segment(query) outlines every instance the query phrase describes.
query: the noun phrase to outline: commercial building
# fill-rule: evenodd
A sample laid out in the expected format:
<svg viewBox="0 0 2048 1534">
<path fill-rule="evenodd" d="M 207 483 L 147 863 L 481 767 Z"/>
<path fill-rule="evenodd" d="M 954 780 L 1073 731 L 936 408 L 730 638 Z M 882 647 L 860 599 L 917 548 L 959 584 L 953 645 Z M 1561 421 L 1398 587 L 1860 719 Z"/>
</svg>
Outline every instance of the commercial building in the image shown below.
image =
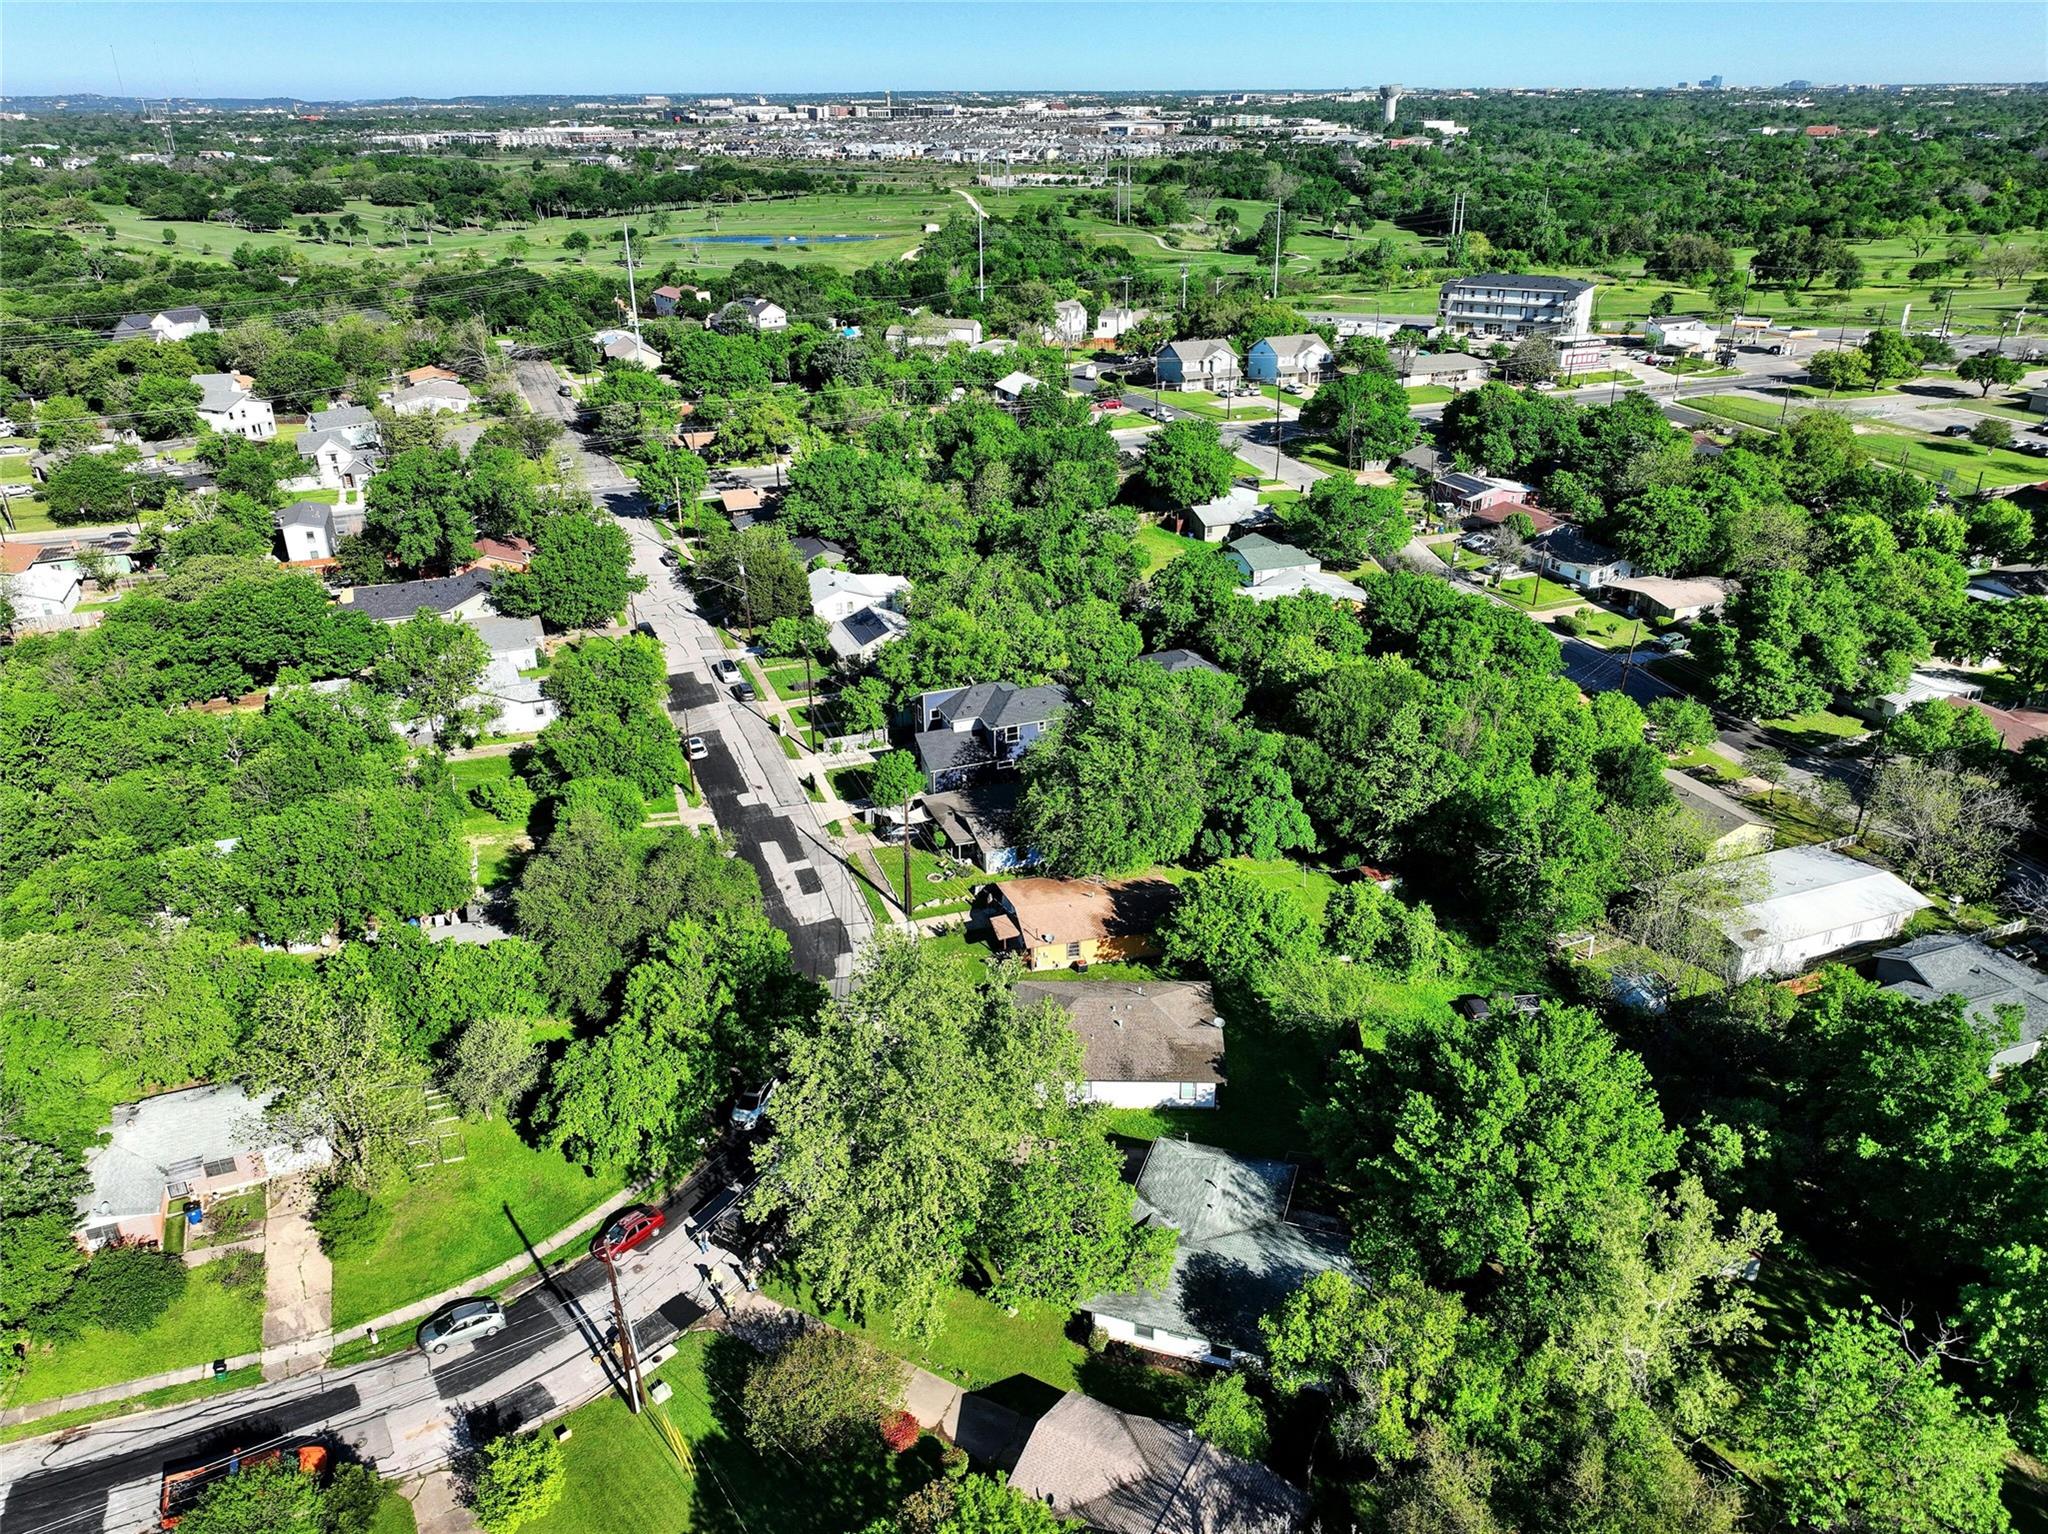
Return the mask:
<svg viewBox="0 0 2048 1534">
<path fill-rule="evenodd" d="M 1575 337 L 1591 333 L 1594 290 L 1592 283 L 1569 278 L 1491 273 L 1454 279 L 1441 285 L 1438 322 L 1445 328 L 1463 334 L 1518 336 L 1529 334 Z"/>
</svg>

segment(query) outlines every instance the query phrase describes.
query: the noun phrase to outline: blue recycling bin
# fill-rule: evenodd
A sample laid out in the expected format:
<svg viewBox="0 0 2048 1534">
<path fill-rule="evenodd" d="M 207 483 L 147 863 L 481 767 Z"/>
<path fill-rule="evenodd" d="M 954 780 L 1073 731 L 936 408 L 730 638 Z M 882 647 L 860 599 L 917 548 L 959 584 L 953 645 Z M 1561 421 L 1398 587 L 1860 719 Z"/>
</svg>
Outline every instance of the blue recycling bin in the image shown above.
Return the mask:
<svg viewBox="0 0 2048 1534">
<path fill-rule="evenodd" d="M 188 1226 L 195 1228 L 201 1225 L 203 1221 L 203 1209 L 200 1203 L 195 1200 L 188 1203 L 185 1210 L 185 1216 Z"/>
</svg>

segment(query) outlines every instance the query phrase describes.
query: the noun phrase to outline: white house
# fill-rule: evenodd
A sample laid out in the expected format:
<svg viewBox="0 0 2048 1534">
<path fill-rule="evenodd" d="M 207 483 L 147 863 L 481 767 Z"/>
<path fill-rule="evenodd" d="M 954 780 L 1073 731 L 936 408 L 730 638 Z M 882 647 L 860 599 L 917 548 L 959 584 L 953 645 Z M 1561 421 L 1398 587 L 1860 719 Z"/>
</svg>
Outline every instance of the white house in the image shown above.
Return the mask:
<svg viewBox="0 0 2048 1534">
<path fill-rule="evenodd" d="M 1223 495 L 1190 508 L 1187 517 L 1193 525 L 1192 535 L 1212 543 L 1224 542 L 1234 527 L 1258 515 L 1261 508 L 1257 491 L 1247 486 L 1234 485 Z"/>
<path fill-rule="evenodd" d="M 878 606 L 899 609 L 911 583 L 907 578 L 888 574 L 856 574 L 843 569 L 826 566 L 809 571 L 808 578 L 814 615 L 826 623 L 836 622 L 865 607 Z"/>
<path fill-rule="evenodd" d="M 1802 845 L 1709 865 L 1727 883 L 1734 905 L 1701 912 L 1724 934 L 1724 970 L 1731 985 L 1759 975 L 1800 974 L 1815 961 L 1850 948 L 1895 937 L 1913 914 L 1933 903 L 1893 874 L 1838 852 Z"/>
<path fill-rule="evenodd" d="M 659 370 L 662 360 L 659 352 L 630 329 L 607 329 L 593 335 L 593 342 L 607 362 L 621 362 L 651 371 Z"/>
<path fill-rule="evenodd" d="M 310 476 L 323 489 L 360 490 L 374 474 L 377 464 L 374 448 L 357 445 L 349 432 L 341 430 L 309 431 L 295 439 L 294 447 L 311 472 Z M 369 438 L 373 444 L 376 439 L 373 430 Z"/>
<path fill-rule="evenodd" d="M 380 440 L 379 429 L 374 415 L 363 406 L 351 404 L 308 413 L 305 430 L 309 434 L 328 432 L 338 433 L 352 448 L 375 448 Z"/>
<path fill-rule="evenodd" d="M 1592 333 L 1593 285 L 1583 280 L 1544 276 L 1485 273 L 1446 281 L 1440 289 L 1439 322 L 1446 329 L 1460 333 L 1513 336 L 1535 333 L 1575 337 Z"/>
<path fill-rule="evenodd" d="M 888 326 L 884 333 L 886 343 L 895 349 L 942 348 L 955 344 L 977 346 L 983 342 L 983 328 L 980 319 L 951 317 L 919 310 L 905 323 Z"/>
<path fill-rule="evenodd" d="M 1179 1233 L 1171 1272 L 1163 1287 L 1092 1297 L 1080 1309 L 1110 1337 L 1161 1354 L 1225 1365 L 1264 1347 L 1259 1322 L 1315 1273 L 1332 1269 L 1355 1274 L 1342 1236 L 1291 1222 L 1296 1167 L 1285 1162 L 1250 1159 L 1167 1135 L 1152 1142 L 1136 1179 L 1136 1219 L 1171 1226 Z"/>
<path fill-rule="evenodd" d="M 204 373 L 193 376 L 192 382 L 200 387 L 203 395 L 197 409 L 200 421 L 215 432 L 260 441 L 275 438 L 276 424 L 271 403 L 252 394 L 254 379 L 246 375 L 226 373 Z"/>
<path fill-rule="evenodd" d="M 1053 303 L 1054 319 L 1052 325 L 1044 329 L 1044 337 L 1048 342 L 1071 344 L 1087 339 L 1088 330 L 1087 307 L 1080 299 L 1059 299 Z"/>
<path fill-rule="evenodd" d="M 483 703 L 494 711 L 492 731 L 506 735 L 536 734 L 557 718 L 557 704 L 543 695 L 541 678 L 520 675 L 538 668 L 543 628 L 538 617 L 513 618 L 478 612 L 464 614 L 465 619 L 483 638 L 491 657 L 470 704 Z"/>
<path fill-rule="evenodd" d="M 1247 354 L 1246 371 L 1251 380 L 1264 383 L 1319 381 L 1331 371 L 1334 353 L 1318 334 L 1271 336 L 1254 343 Z"/>
<path fill-rule="evenodd" d="M 1400 380 L 1406 386 L 1439 386 L 1458 390 L 1474 388 L 1486 382 L 1491 375 L 1491 367 L 1487 362 L 1466 353 L 1417 353 L 1396 362 Z"/>
<path fill-rule="evenodd" d="M 993 385 L 993 391 L 998 398 L 1008 403 L 1017 403 L 1027 391 L 1044 387 L 1040 380 L 1020 370 L 1008 374 Z"/>
<path fill-rule="evenodd" d="M 1613 582 L 1633 576 L 1632 563 L 1617 551 L 1593 539 L 1571 524 L 1563 524 L 1541 534 L 1528 544 L 1543 570 L 1563 582 L 1588 592 L 1601 591 Z"/>
<path fill-rule="evenodd" d="M 284 557 L 287 564 L 326 560 L 334 557 L 339 539 L 333 516 L 334 508 L 322 502 L 299 501 L 280 510 L 274 515 L 285 552 Z"/>
<path fill-rule="evenodd" d="M 1161 348 L 1154 361 L 1158 381 L 1161 387 L 1206 389 L 1213 391 L 1218 385 L 1238 383 L 1243 373 L 1231 342 L 1220 339 L 1196 338 L 1173 341 Z"/>
<path fill-rule="evenodd" d="M 1112 306 L 1100 310 L 1093 332 L 1093 338 L 1115 340 L 1150 317 L 1150 310 L 1118 306 Z"/>
<path fill-rule="evenodd" d="M 380 394 L 380 398 L 397 415 L 412 416 L 427 414 L 468 412 L 473 403 L 473 395 L 466 385 L 452 380 L 431 379 Z"/>
<path fill-rule="evenodd" d="M 1018 1006 L 1030 1008 L 1051 1000 L 1065 1011 L 1083 1050 L 1082 1100 L 1122 1108 L 1214 1108 L 1224 1072 L 1224 1022 L 1208 984 L 1199 982 L 1146 982 L 1091 981 L 1064 983 L 1026 981 L 1014 988 Z"/>
<path fill-rule="evenodd" d="M 28 628 L 42 626 L 64 618 L 74 612 L 82 598 L 84 578 L 78 569 L 49 565 L 32 565 L 27 569 L 7 576 L 6 589 L 15 609 L 15 622 L 19 627 Z"/>
<path fill-rule="evenodd" d="M 1719 330 L 1706 320 L 1688 316 L 1652 317 L 1645 325 L 1645 336 L 1652 350 L 1692 354 L 1710 353 L 1719 341 Z"/>
<path fill-rule="evenodd" d="M 779 331 L 788 328 L 788 313 L 782 306 L 761 298 L 742 298 L 730 302 L 720 310 L 714 322 L 716 328 L 728 330 L 747 329 L 758 331 Z"/>
<path fill-rule="evenodd" d="M 110 339 L 116 342 L 147 338 L 157 344 L 186 340 L 196 334 L 211 330 L 210 318 L 197 306 L 182 306 L 152 313 L 129 314 L 122 316 L 110 333 Z"/>
</svg>

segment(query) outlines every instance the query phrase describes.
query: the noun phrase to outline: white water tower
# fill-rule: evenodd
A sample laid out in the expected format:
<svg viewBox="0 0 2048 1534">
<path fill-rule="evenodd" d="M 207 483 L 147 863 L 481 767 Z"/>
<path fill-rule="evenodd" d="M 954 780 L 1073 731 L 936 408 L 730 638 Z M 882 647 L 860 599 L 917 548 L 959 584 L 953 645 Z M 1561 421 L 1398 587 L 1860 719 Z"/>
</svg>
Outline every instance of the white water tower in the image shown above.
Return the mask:
<svg viewBox="0 0 2048 1534">
<path fill-rule="evenodd" d="M 1383 107 L 1383 122 L 1390 126 L 1395 123 L 1398 102 L 1404 92 L 1399 84 L 1388 84 L 1380 86 L 1378 94 Z"/>
</svg>

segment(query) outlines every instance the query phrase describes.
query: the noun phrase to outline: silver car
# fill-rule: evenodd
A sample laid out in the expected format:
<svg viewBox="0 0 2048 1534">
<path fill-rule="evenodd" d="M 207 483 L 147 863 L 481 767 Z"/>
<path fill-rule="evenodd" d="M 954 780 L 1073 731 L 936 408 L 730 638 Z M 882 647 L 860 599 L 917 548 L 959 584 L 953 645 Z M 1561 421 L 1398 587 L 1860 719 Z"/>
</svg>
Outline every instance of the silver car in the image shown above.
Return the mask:
<svg viewBox="0 0 2048 1534">
<path fill-rule="evenodd" d="M 451 1346 L 473 1343 L 503 1331 L 508 1323 L 503 1309 L 496 1301 L 485 1298 L 467 1298 L 450 1303 L 421 1324 L 416 1335 L 419 1348 L 436 1356 L 445 1354 Z"/>
</svg>

